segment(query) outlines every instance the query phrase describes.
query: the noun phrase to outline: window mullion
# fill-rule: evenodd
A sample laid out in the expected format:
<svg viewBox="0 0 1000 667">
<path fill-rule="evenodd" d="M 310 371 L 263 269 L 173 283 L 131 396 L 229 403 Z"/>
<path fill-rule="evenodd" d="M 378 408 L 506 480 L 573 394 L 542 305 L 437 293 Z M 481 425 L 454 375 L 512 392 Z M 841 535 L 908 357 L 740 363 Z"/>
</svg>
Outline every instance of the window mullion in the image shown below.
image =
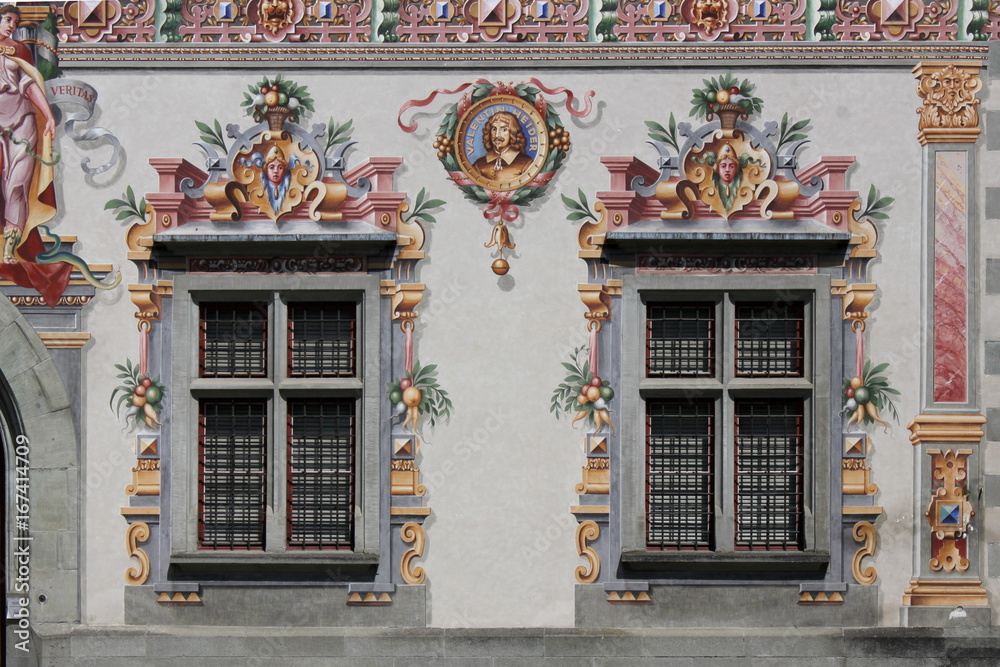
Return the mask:
<svg viewBox="0 0 1000 667">
<path fill-rule="evenodd" d="M 728 390 L 729 385 L 735 374 L 734 336 L 735 318 L 735 306 L 727 293 L 721 297 L 719 324 L 716 336 L 716 348 L 718 352 L 720 380 L 724 388 L 717 407 L 719 415 L 718 426 L 716 433 L 717 498 L 721 501 L 717 509 L 718 515 L 716 523 L 716 550 L 720 552 L 730 552 L 734 551 L 735 535 L 735 460 L 733 452 L 734 438 L 734 411 L 732 399 Z"/>
<path fill-rule="evenodd" d="M 272 552 L 285 552 L 286 527 L 285 522 L 285 473 L 287 461 L 286 443 L 287 439 L 286 408 L 279 392 L 280 385 L 287 372 L 286 348 L 287 314 L 280 293 L 274 293 L 270 307 L 269 351 L 272 385 L 272 394 L 270 400 L 271 425 L 270 432 L 270 466 L 268 478 L 268 514 L 267 551 Z"/>
</svg>

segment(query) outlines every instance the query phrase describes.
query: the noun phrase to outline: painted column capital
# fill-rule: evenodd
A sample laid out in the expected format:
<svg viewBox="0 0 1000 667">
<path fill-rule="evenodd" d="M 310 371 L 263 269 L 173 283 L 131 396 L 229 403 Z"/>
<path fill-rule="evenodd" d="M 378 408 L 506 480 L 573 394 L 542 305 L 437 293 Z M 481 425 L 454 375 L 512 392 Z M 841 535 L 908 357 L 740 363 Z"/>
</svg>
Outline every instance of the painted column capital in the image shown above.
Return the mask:
<svg viewBox="0 0 1000 667">
<path fill-rule="evenodd" d="M 917 65 L 912 71 L 918 80 L 917 91 L 923 102 L 919 109 L 918 138 L 921 145 L 932 143 L 974 143 L 981 132 L 978 108 L 980 101 L 976 96 L 983 86 L 980 74 L 982 63 L 928 61 Z"/>
</svg>

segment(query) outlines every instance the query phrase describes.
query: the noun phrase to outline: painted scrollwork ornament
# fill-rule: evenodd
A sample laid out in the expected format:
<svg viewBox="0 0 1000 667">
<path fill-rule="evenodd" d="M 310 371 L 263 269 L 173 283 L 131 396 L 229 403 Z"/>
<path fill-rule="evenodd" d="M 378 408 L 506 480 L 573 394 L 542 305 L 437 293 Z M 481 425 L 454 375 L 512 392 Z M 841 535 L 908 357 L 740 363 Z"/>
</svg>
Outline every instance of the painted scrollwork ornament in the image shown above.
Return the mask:
<svg viewBox="0 0 1000 667">
<path fill-rule="evenodd" d="M 583 109 L 573 108 L 574 94 L 566 88 L 549 89 L 533 78 L 519 84 L 492 82 L 480 79 L 453 90 L 437 89 L 425 99 L 408 101 L 400 110 L 399 125 L 406 132 L 416 131 L 416 124 L 404 124 L 401 115 L 411 108 L 427 106 L 438 96 L 464 93 L 461 99 L 447 110 L 434 141 L 437 156 L 448 175 L 468 199 L 484 206 L 483 215 L 494 226 L 485 248 L 497 247 L 498 256 L 491 266 L 495 274 L 504 276 L 509 270 L 509 264 L 504 257 L 504 250 L 516 248 L 507 225 L 519 217 L 519 206 L 527 204 L 543 195 L 563 163 L 570 148 L 569 134 L 557 113 L 542 94 L 555 95 L 566 93 L 568 113 L 579 118 L 590 114 L 593 91 L 588 91 L 583 97 Z"/>
<path fill-rule="evenodd" d="M 342 221 L 341 205 L 349 198 L 362 198 L 372 187 L 367 178 L 359 178 L 356 185 L 347 183 L 343 173 L 346 166 L 345 152 L 353 145 L 347 132 L 351 120 L 341 126 L 317 124 L 308 129 L 297 124 L 304 112 L 314 112 L 313 101 L 306 87 L 278 76 L 273 78 L 266 77 L 248 88 L 241 105 L 256 124 L 245 131 L 235 124 L 226 125 L 224 137 L 221 124 L 216 120 L 214 130 L 211 124 L 199 123 L 203 139 L 197 145 L 204 151 L 209 174 L 205 182 L 196 186 L 189 177 L 180 186 L 188 197 L 205 199 L 213 209 L 209 216 L 212 221 L 237 221 L 244 215 L 242 204 L 250 204 L 260 214 L 278 222 L 295 214 L 317 221 Z M 226 140 L 227 136 L 235 141 L 230 145 Z"/>
</svg>

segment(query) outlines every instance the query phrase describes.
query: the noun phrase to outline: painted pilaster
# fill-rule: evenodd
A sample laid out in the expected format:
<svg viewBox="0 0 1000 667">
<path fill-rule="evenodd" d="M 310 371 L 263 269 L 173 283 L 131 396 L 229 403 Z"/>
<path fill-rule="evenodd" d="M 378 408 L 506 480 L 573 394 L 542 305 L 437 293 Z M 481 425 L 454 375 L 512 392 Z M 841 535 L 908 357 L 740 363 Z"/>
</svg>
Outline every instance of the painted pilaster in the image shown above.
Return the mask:
<svg viewBox="0 0 1000 667">
<path fill-rule="evenodd" d="M 990 624 L 989 598 L 982 584 L 984 561 L 975 519 L 983 482 L 981 445 L 985 421 L 979 403 L 979 359 L 975 337 L 978 308 L 977 270 L 976 143 L 981 132 L 977 93 L 981 90 L 980 63 L 923 62 L 913 70 L 923 104 L 919 109 L 919 141 L 923 147 L 924 199 L 922 228 L 925 307 L 922 317 L 925 353 L 921 394 L 921 412 L 909 424 L 915 459 L 914 502 L 915 518 L 914 573 L 902 599 L 901 624 L 911 626 L 944 625 L 956 623 Z"/>
</svg>

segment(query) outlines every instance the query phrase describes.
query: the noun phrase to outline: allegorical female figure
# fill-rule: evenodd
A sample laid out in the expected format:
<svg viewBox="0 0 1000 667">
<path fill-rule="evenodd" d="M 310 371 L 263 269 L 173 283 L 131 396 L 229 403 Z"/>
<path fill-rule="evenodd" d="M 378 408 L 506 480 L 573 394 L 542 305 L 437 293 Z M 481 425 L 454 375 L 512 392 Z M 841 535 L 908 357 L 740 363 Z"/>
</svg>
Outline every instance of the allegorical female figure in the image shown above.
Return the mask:
<svg viewBox="0 0 1000 667">
<path fill-rule="evenodd" d="M 20 22 L 20 13 L 16 7 L 8 4 L 0 7 L 0 161 L 0 192 L 3 221 L 3 237 L 2 260 L 3 264 L 15 264 L 20 260 L 31 261 L 43 248 L 37 232 L 29 238 L 29 234 L 39 225 L 48 222 L 56 213 L 53 182 L 52 140 L 55 134 L 56 122 L 45 96 L 42 77 L 34 67 L 30 50 L 12 37 Z M 31 240 L 30 244 L 22 248 L 22 243 Z"/>
</svg>

